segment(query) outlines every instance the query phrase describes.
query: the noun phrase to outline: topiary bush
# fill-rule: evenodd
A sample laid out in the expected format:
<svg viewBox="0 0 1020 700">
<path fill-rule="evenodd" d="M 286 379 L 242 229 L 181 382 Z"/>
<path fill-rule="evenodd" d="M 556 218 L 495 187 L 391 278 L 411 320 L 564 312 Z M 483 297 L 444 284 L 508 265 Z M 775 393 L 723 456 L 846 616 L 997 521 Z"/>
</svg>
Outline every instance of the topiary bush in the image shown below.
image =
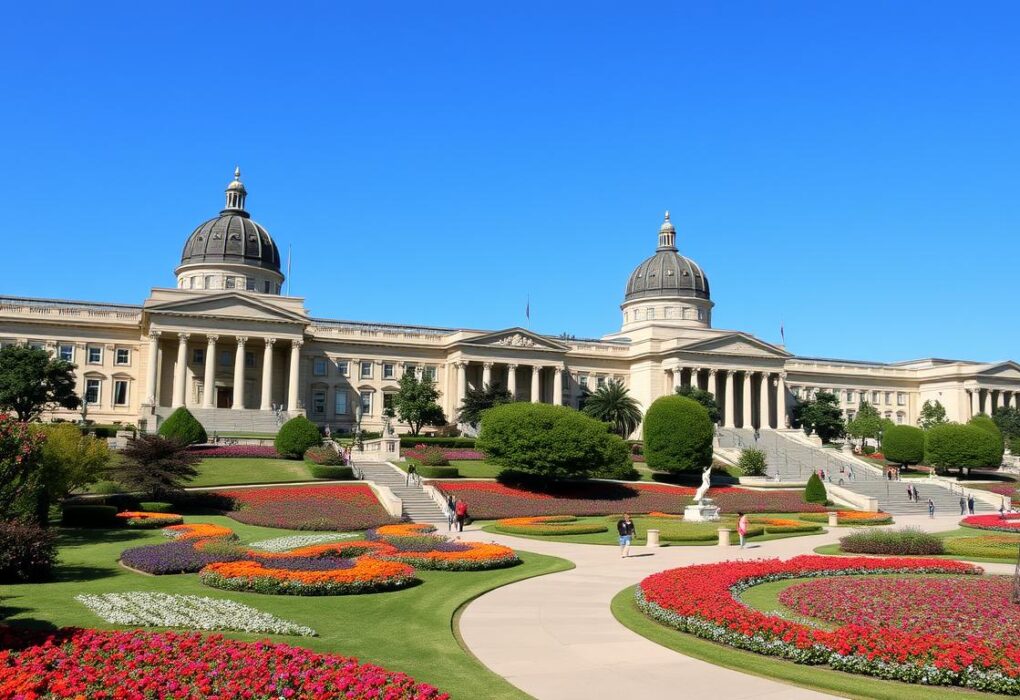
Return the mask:
<svg viewBox="0 0 1020 700">
<path fill-rule="evenodd" d="M 905 466 L 918 464 L 922 462 L 924 458 L 925 432 L 919 428 L 906 425 L 895 425 L 886 429 L 882 437 L 882 451 L 886 460 Z"/>
<path fill-rule="evenodd" d="M 50 578 L 56 559 L 56 548 L 55 535 L 52 531 L 37 525 L 14 522 L 0 522 L 0 583 L 7 584 L 40 581 Z"/>
<path fill-rule="evenodd" d="M 304 459 L 307 461 L 317 465 L 334 466 L 344 466 L 344 460 L 340 453 L 328 445 L 307 448 L 304 453 Z"/>
<path fill-rule="evenodd" d="M 950 469 L 967 469 L 993 467 L 998 467 L 1002 460 L 1002 444 L 1001 437 L 978 425 L 949 423 L 932 427 L 926 434 L 925 462 L 939 471 L 944 472 Z"/>
<path fill-rule="evenodd" d="M 679 472 L 700 470 L 712 464 L 714 428 L 706 409 L 695 400 L 677 395 L 659 397 L 649 408 L 645 416 L 643 432 L 645 460 L 649 468 L 660 471 Z"/>
<path fill-rule="evenodd" d="M 995 466 L 997 467 L 1001 465 L 1005 447 L 1005 440 L 1002 432 L 993 419 L 984 415 L 980 414 L 970 419 L 967 424 L 981 429 L 985 431 L 994 438 L 997 452 L 992 457 Z"/>
<path fill-rule="evenodd" d="M 629 451 L 624 439 L 610 433 L 606 424 L 569 407 L 525 402 L 518 402 L 495 406 L 485 411 L 482 417 L 480 435 L 476 442 L 476 448 L 486 453 L 488 461 L 514 471 L 554 479 L 586 477 L 596 472 L 620 468 L 629 462 Z"/>
<path fill-rule="evenodd" d="M 114 527 L 118 525 L 116 518 L 117 507 L 108 505 L 65 505 L 62 510 L 62 526 L 67 527 L 94 527 L 99 528 Z"/>
<path fill-rule="evenodd" d="M 904 528 L 899 530 L 868 530 L 856 531 L 839 539 L 842 552 L 885 555 L 936 555 L 944 553 L 943 539 L 914 528 Z"/>
<path fill-rule="evenodd" d="M 337 465 L 328 465 L 309 463 L 309 471 L 313 477 L 319 479 L 342 480 L 351 480 L 355 479 L 352 467 L 347 466 Z"/>
<path fill-rule="evenodd" d="M 282 455 L 291 459 L 300 459 L 310 447 L 322 445 L 322 438 L 316 425 L 305 417 L 299 416 L 288 420 L 280 429 L 274 441 L 275 449 Z"/>
<path fill-rule="evenodd" d="M 203 444 L 208 442 L 207 433 L 199 421 L 184 407 L 179 407 L 165 420 L 159 428 L 158 433 L 165 438 L 174 440 L 186 444 Z"/>
<path fill-rule="evenodd" d="M 449 478 L 460 478 L 459 468 L 450 466 L 431 466 L 422 464 L 417 467 L 417 472 L 421 477 L 426 478 L 444 479 Z"/>
<path fill-rule="evenodd" d="M 446 456 L 445 450 L 441 447 L 435 446 L 426 446 L 420 452 L 419 462 L 422 466 L 431 467 L 436 467 L 449 466 L 449 462 Z"/>
<path fill-rule="evenodd" d="M 827 501 L 827 492 L 824 484 L 818 474 L 813 472 L 806 485 L 804 496 L 804 501 L 810 503 L 825 504 Z"/>
<path fill-rule="evenodd" d="M 144 501 L 139 504 L 139 510 L 146 512 L 159 513 L 174 513 L 174 507 L 171 503 L 159 501 Z"/>
<path fill-rule="evenodd" d="M 738 468 L 742 470 L 744 475 L 752 477 L 759 477 L 767 475 L 767 461 L 765 452 L 756 448 L 747 448 L 742 451 L 737 464 Z"/>
</svg>

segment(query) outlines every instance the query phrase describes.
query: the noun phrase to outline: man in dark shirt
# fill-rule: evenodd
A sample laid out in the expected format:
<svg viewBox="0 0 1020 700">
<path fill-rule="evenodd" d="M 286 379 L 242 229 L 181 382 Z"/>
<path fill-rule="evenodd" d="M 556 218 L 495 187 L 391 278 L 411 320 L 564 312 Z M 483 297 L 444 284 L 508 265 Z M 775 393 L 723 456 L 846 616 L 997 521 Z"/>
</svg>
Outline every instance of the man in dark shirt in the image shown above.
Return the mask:
<svg viewBox="0 0 1020 700">
<path fill-rule="evenodd" d="M 635 526 L 629 514 L 624 514 L 622 519 L 618 521 L 617 526 L 621 551 L 621 557 L 625 558 L 629 556 L 630 547 L 635 533 Z"/>
</svg>

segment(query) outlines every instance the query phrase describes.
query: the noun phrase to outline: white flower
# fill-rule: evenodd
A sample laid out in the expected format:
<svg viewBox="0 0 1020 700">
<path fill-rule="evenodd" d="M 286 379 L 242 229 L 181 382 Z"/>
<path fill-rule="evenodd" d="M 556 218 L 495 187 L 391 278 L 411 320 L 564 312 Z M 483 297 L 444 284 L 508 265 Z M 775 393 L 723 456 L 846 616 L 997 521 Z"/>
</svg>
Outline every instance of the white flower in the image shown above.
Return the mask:
<svg viewBox="0 0 1020 700">
<path fill-rule="evenodd" d="M 320 534 L 298 535 L 281 537 L 254 542 L 248 545 L 249 547 L 270 552 L 283 552 L 302 547 L 360 537 L 360 533 L 322 533 Z"/>
</svg>

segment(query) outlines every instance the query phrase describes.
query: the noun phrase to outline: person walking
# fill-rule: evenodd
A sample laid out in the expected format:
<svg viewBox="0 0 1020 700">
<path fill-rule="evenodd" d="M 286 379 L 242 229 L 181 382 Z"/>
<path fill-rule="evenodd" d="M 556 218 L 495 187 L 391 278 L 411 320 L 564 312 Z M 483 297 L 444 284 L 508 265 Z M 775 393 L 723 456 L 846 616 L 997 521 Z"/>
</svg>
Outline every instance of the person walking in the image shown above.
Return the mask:
<svg viewBox="0 0 1020 700">
<path fill-rule="evenodd" d="M 968 498 L 968 508 L 970 516 L 975 514 L 975 499 L 972 493 Z"/>
<path fill-rule="evenodd" d="M 748 517 L 742 512 L 738 514 L 738 522 L 737 527 L 740 545 L 741 549 L 745 548 L 747 532 L 748 532 Z"/>
<path fill-rule="evenodd" d="M 908 498 L 908 502 L 912 502 L 914 500 L 913 495 L 913 489 L 912 485 L 908 483 L 906 490 Z"/>
<path fill-rule="evenodd" d="M 966 514 L 967 501 L 966 501 L 965 497 L 961 495 L 959 502 L 960 508 L 960 515 L 962 516 Z"/>
<path fill-rule="evenodd" d="M 929 517 L 932 518 L 934 517 L 935 509 L 935 504 L 932 498 L 928 498 L 928 505 Z"/>
<path fill-rule="evenodd" d="M 633 539 L 636 533 L 634 524 L 629 514 L 624 514 L 622 519 L 617 522 L 617 525 L 621 555 L 621 559 L 629 557 L 630 549 Z"/>
<path fill-rule="evenodd" d="M 418 478 L 416 465 L 412 462 L 408 467 L 405 479 L 405 487 L 411 483 L 416 483 Z"/>
<path fill-rule="evenodd" d="M 448 531 L 452 531 L 456 518 L 456 505 L 457 499 L 452 494 L 447 496 L 447 509 Z"/>
<path fill-rule="evenodd" d="M 468 509 L 465 501 L 461 499 L 458 499 L 455 509 L 456 519 L 458 531 L 463 532 L 464 524 L 468 516 Z"/>
</svg>

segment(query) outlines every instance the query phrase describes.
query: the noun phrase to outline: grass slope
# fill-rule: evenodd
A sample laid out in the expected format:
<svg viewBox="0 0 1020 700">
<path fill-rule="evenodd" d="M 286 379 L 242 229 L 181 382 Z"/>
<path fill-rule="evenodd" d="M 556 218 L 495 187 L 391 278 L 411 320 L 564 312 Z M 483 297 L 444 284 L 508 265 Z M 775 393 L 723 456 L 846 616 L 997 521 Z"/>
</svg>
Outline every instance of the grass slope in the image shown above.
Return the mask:
<svg viewBox="0 0 1020 700">
<path fill-rule="evenodd" d="M 186 485 L 190 487 L 205 487 L 248 484 L 282 483 L 314 480 L 303 460 L 294 460 L 259 458 L 209 458 L 201 461 L 196 467 L 199 473 L 195 479 Z"/>
<path fill-rule="evenodd" d="M 1011 553 L 1001 558 L 972 556 L 957 554 L 925 555 L 933 558 L 982 563 L 1012 563 L 1016 561 L 1016 553 Z M 960 527 L 954 530 L 932 533 L 932 535 L 945 539 L 960 537 L 978 537 L 984 534 L 991 535 L 1007 535 L 1010 533 L 997 532 L 972 528 Z M 826 555 L 855 556 L 871 556 L 859 554 L 843 552 L 837 542 L 815 548 L 814 553 Z M 885 556 L 898 556 L 896 555 L 881 555 Z"/>
</svg>

